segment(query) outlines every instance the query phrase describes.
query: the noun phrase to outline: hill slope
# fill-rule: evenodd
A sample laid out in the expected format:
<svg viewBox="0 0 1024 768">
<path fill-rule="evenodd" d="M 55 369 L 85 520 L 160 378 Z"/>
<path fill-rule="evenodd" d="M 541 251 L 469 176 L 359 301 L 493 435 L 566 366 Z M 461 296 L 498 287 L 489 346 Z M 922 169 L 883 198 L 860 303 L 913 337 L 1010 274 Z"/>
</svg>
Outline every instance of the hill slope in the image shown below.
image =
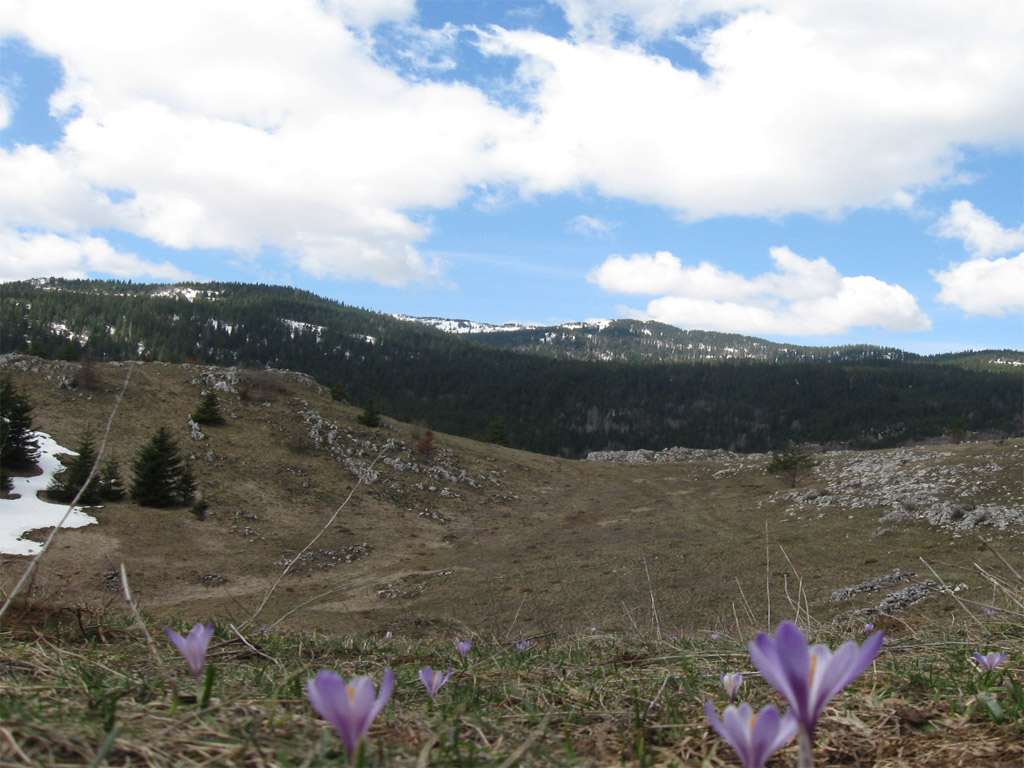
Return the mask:
<svg viewBox="0 0 1024 768">
<path fill-rule="evenodd" d="M 327 525 L 273 594 L 259 621 L 342 632 L 463 627 L 492 631 L 544 632 L 592 626 L 612 629 L 653 622 L 652 599 L 665 632 L 705 632 L 732 627 L 738 600 L 764 616 L 767 572 L 776 611 L 787 611 L 786 590 L 802 590 L 817 620 L 878 603 L 879 591 L 831 603 L 833 591 L 894 572 L 921 572 L 920 555 L 952 565 L 1003 567 L 967 533 L 976 530 L 1019 547 L 1024 445 L 1020 440 L 822 455 L 819 468 L 793 490 L 763 472 L 764 456 L 677 450 L 673 456 L 643 455 L 632 463 L 563 460 L 437 434 L 438 453 L 422 457 L 413 447 L 421 429 L 389 420 L 376 431 L 357 424 L 358 409 L 332 401 L 325 390 L 304 374 L 151 363 L 98 365 L 99 380 L 91 390 L 62 388 L 78 365 L 9 355 L 0 365 L 33 400 L 35 426 L 71 447 L 84 429 L 102 430 L 128 370 L 132 374 L 107 447 L 124 467 L 159 425 L 168 425 L 193 462 L 201 495 L 210 505 L 203 521 L 183 509 L 143 509 L 125 500 L 94 511 L 100 524 L 64 532 L 44 561 L 35 589 L 54 603 L 97 605 L 116 599 L 116 568 L 124 562 L 137 597 L 150 615 L 245 619 L 291 560 Z M 217 390 L 228 421 L 195 440 L 186 422 L 204 390 Z M 1 586 L 9 589 L 25 558 L 3 557 Z"/>
</svg>

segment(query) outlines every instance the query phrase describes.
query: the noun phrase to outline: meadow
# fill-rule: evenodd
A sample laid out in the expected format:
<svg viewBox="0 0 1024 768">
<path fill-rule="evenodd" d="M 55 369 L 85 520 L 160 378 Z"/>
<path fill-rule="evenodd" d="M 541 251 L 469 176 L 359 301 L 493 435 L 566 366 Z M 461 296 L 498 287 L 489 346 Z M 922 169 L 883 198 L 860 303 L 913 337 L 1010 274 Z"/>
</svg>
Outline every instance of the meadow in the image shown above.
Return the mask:
<svg viewBox="0 0 1024 768">
<path fill-rule="evenodd" d="M 170 424 L 193 462 L 207 508 L 201 517 L 183 509 L 144 509 L 124 500 L 91 511 L 100 524 L 60 532 L 25 591 L 9 598 L 28 561 L 23 555 L 0 557 L 0 764 L 51 766 L 313 766 L 346 764 L 344 743 L 310 704 L 307 683 L 324 669 L 381 682 L 391 668 L 395 691 L 370 728 L 360 760 L 367 766 L 739 766 L 737 755 L 708 725 L 707 700 L 721 712 L 729 700 L 719 675 L 743 672 L 740 698 L 756 708 L 787 705 L 753 665 L 747 644 L 789 619 L 829 648 L 868 641 L 867 623 L 886 637 L 875 661 L 830 702 L 815 730 L 817 766 L 1020 766 L 1024 761 L 1024 567 L 1019 522 L 1024 444 L 1019 440 L 969 442 L 866 452 L 827 451 L 795 487 L 764 473 L 765 456 L 683 451 L 672 461 L 566 461 L 438 434 L 436 453 L 421 457 L 413 447 L 426 427 L 390 421 L 377 431 L 358 426 L 358 410 L 333 401 L 314 381 L 296 374 L 155 364 L 102 367 L 96 389 L 61 388 L 62 363 L 19 359 L 6 363 L 17 385 L 32 393 L 36 426 L 66 445 L 110 416 L 127 368 L 133 371 L 106 447 L 124 463 L 158 425 Z M 185 633 L 198 621 L 215 625 L 203 671 L 196 679 L 163 628 Z M 197 440 L 185 423 L 203 390 L 218 384 L 228 421 Z M 419 678 L 425 667 L 453 673 L 432 699 Z M 922 601 L 896 609 L 878 607 L 908 587 L 920 590 Z M 791 742 L 768 766 L 797 766 L 799 750 Z M 979 670 L 974 653 L 1007 652 L 991 672 Z M 465 659 L 454 645 L 472 642 Z"/>
</svg>

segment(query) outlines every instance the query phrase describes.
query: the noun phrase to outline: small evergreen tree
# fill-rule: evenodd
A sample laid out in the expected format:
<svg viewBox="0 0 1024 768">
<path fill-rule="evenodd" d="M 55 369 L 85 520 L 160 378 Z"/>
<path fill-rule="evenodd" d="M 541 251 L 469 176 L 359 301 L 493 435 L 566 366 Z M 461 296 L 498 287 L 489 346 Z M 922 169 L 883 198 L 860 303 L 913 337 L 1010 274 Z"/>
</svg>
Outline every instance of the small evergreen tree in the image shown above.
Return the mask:
<svg viewBox="0 0 1024 768">
<path fill-rule="evenodd" d="M 349 394 L 343 386 L 341 382 L 336 382 L 330 389 L 330 393 L 333 400 L 340 402 L 346 403 L 350 401 Z"/>
<path fill-rule="evenodd" d="M 132 499 L 142 506 L 164 507 L 190 503 L 195 486 L 195 482 L 190 468 L 184 464 L 177 445 L 167 427 L 160 427 L 148 443 L 141 448 L 132 465 L 134 475 L 131 490 Z"/>
<path fill-rule="evenodd" d="M 367 400 L 366 404 L 362 413 L 357 417 L 357 421 L 364 426 L 373 427 L 378 427 L 380 424 L 380 416 L 379 411 L 376 407 L 373 396 L 370 396 Z"/>
<path fill-rule="evenodd" d="M 100 470 L 97 485 L 97 491 L 99 498 L 105 501 L 117 501 L 124 497 L 126 492 L 120 476 L 119 461 L 112 456 L 103 465 Z"/>
<path fill-rule="evenodd" d="M 66 467 L 53 478 L 47 490 L 48 495 L 57 501 L 70 503 L 86 483 L 97 457 L 94 441 L 91 433 L 86 432 L 81 437 L 76 448 L 77 455 L 73 457 Z M 98 491 L 98 477 L 94 476 L 79 498 L 79 503 L 86 505 L 96 504 L 100 498 Z"/>
<path fill-rule="evenodd" d="M 766 471 L 771 474 L 780 474 L 787 479 L 791 487 L 795 487 L 801 475 L 812 468 L 816 463 L 810 454 L 799 447 L 794 446 L 781 453 L 773 453 L 766 466 Z"/>
<path fill-rule="evenodd" d="M 0 384 L 0 465 L 6 470 L 27 470 L 33 468 L 38 459 L 39 453 L 38 444 L 34 434 L 31 417 L 32 407 L 27 398 L 14 387 L 9 377 L 5 377 Z"/>
<path fill-rule="evenodd" d="M 191 462 L 185 462 L 182 467 L 176 486 L 178 501 L 181 505 L 188 505 L 193 501 L 197 485 Z"/>
<path fill-rule="evenodd" d="M 503 418 L 497 418 L 489 424 L 487 431 L 484 436 L 484 441 L 504 446 L 509 446 L 509 438 L 506 423 Z"/>
<path fill-rule="evenodd" d="M 224 419 L 220 409 L 219 400 L 215 391 L 211 390 L 206 393 L 195 411 L 191 416 L 192 421 L 197 424 L 206 425 L 216 425 L 224 423 Z"/>
</svg>

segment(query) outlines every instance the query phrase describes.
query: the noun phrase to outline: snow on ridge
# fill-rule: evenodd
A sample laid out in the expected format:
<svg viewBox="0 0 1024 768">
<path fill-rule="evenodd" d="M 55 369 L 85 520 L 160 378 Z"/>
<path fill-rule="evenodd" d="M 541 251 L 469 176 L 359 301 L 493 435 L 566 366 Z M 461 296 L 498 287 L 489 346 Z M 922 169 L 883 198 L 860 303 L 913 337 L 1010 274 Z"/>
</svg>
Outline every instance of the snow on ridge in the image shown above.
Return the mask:
<svg viewBox="0 0 1024 768">
<path fill-rule="evenodd" d="M 501 324 L 493 324 L 460 319 L 452 319 L 433 317 L 417 317 L 400 314 L 392 314 L 395 319 L 427 325 L 448 333 L 465 334 L 501 332 L 510 332 L 552 327 L 568 330 L 578 330 L 591 329 L 602 330 L 608 327 L 613 321 L 602 319 L 591 319 L 552 326 L 534 323 L 523 323 L 509 322 Z"/>
<path fill-rule="evenodd" d="M 214 299 L 223 293 L 219 290 L 199 289 L 184 286 L 172 285 L 162 286 L 150 294 L 153 297 L 160 297 L 181 298 L 193 303 L 197 298 Z M 111 294 L 114 295 L 130 295 L 128 294 Z"/>
<path fill-rule="evenodd" d="M 496 332 L 507 332 L 534 329 L 542 326 L 531 324 L 507 323 L 498 325 L 459 319 L 451 319 L 432 317 L 417 317 L 399 314 L 392 314 L 395 319 L 427 325 L 448 333 L 465 334 Z"/>
<path fill-rule="evenodd" d="M 313 333 L 318 339 L 325 329 L 324 326 L 283 318 L 280 321 L 291 329 L 291 334 L 293 338 L 298 333 Z"/>
</svg>

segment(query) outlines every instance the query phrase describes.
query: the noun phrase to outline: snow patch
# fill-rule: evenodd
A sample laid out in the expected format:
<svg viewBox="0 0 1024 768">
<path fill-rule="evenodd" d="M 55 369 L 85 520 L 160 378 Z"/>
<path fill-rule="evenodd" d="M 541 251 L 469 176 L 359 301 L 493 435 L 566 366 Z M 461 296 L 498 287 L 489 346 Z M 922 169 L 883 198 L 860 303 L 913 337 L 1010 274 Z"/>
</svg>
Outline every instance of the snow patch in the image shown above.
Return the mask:
<svg viewBox="0 0 1024 768">
<path fill-rule="evenodd" d="M 36 530 L 55 527 L 67 511 L 67 505 L 48 503 L 37 495 L 46 489 L 54 477 L 64 467 L 57 458 L 58 454 L 77 455 L 72 451 L 59 445 L 52 437 L 45 433 L 35 432 L 40 451 L 38 465 L 42 473 L 33 477 L 14 477 L 11 495 L 19 494 L 19 499 L 0 498 L 0 553 L 16 555 L 35 555 L 42 549 L 41 543 L 24 539 L 24 534 Z M 85 513 L 82 507 L 75 507 L 64 522 L 61 528 L 74 528 L 97 523 L 97 519 Z"/>
</svg>

